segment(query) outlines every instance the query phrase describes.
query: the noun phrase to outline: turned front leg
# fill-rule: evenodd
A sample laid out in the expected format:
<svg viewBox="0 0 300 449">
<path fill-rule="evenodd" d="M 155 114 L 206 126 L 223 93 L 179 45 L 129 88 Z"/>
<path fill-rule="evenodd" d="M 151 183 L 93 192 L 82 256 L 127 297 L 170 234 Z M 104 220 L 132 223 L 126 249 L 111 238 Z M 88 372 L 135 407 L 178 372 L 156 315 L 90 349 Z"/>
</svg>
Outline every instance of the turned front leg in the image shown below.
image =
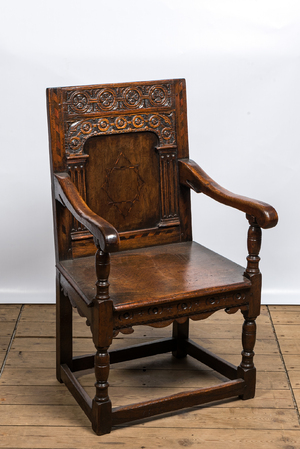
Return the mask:
<svg viewBox="0 0 300 449">
<path fill-rule="evenodd" d="M 99 246 L 96 255 L 96 272 L 97 276 L 96 289 L 96 295 L 94 299 L 93 312 L 93 326 L 92 324 L 93 340 L 96 348 L 95 363 L 94 363 L 96 383 L 95 382 L 96 391 L 92 406 L 92 422 L 93 430 L 99 435 L 105 434 L 111 432 L 112 420 L 112 408 L 108 393 L 108 389 L 109 385 L 108 380 L 110 364 L 108 349 L 112 342 L 113 334 L 113 303 L 109 296 L 109 284 L 108 280 L 110 269 L 110 255 L 101 250 Z"/>
<path fill-rule="evenodd" d="M 253 362 L 254 352 L 254 347 L 256 339 L 256 323 L 255 321 L 260 312 L 261 282 L 261 274 L 259 268 L 259 263 L 260 259 L 259 254 L 261 246 L 261 229 L 258 225 L 255 218 L 251 216 L 247 216 L 250 226 L 249 226 L 247 243 L 248 249 L 247 266 L 245 274 L 252 282 L 251 292 L 252 294 L 248 312 L 243 313 L 245 321 L 244 320 L 242 335 L 242 345 L 243 347 L 241 364 L 238 368 L 238 377 L 243 378 L 246 382 L 246 387 L 241 399 L 248 399 L 253 398 L 255 394 L 256 376 L 256 369 Z"/>
<path fill-rule="evenodd" d="M 248 399 L 253 398 L 255 394 L 256 376 L 256 369 L 253 362 L 255 341 L 256 341 L 256 325 L 255 318 L 249 317 L 244 313 L 245 320 L 243 325 L 242 338 L 242 344 L 243 348 L 242 355 L 242 359 L 241 363 L 238 368 L 238 376 L 244 379 L 246 383 L 245 393 L 240 397 L 245 400 Z"/>
<path fill-rule="evenodd" d="M 95 382 L 96 392 L 92 405 L 93 421 L 92 423 L 93 429 L 99 436 L 110 432 L 112 425 L 112 406 L 108 394 L 109 382 L 108 384 L 109 366 L 110 368 L 108 349 L 107 347 L 103 348 L 98 347 L 95 357 L 95 370 L 96 384 Z"/>
</svg>

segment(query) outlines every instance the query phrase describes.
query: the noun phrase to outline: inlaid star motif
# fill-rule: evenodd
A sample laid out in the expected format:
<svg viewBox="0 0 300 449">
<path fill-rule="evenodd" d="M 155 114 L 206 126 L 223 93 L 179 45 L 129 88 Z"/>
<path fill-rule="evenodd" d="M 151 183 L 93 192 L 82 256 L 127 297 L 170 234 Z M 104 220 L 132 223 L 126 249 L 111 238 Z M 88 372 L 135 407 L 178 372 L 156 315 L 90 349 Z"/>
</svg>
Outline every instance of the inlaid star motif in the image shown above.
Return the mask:
<svg viewBox="0 0 300 449">
<path fill-rule="evenodd" d="M 141 177 L 138 170 L 139 164 L 133 165 L 128 158 L 121 152 L 112 168 L 106 170 L 106 178 L 102 188 L 106 193 L 109 199 L 109 204 L 117 209 L 124 218 L 126 218 L 130 212 L 135 202 L 139 200 L 142 187 L 145 183 Z"/>
</svg>

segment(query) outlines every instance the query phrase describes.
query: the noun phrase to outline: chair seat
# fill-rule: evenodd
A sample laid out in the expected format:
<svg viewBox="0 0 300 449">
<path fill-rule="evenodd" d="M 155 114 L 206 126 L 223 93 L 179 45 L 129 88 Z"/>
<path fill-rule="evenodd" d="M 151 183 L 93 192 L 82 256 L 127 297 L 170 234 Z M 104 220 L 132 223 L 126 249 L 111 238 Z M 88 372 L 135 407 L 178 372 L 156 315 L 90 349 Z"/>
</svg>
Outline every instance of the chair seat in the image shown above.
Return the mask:
<svg viewBox="0 0 300 449">
<path fill-rule="evenodd" d="M 115 310 L 119 312 L 156 304 L 164 304 L 182 299 L 249 289 L 252 283 L 244 275 L 244 268 L 195 242 L 178 243 L 118 252 L 111 255 L 110 296 L 113 301 Z M 85 296 L 86 302 L 91 303 L 95 296 L 96 288 L 95 260 L 93 256 L 70 260 L 62 261 L 63 272 L 67 272 L 69 281 L 77 290 L 81 290 Z"/>
</svg>

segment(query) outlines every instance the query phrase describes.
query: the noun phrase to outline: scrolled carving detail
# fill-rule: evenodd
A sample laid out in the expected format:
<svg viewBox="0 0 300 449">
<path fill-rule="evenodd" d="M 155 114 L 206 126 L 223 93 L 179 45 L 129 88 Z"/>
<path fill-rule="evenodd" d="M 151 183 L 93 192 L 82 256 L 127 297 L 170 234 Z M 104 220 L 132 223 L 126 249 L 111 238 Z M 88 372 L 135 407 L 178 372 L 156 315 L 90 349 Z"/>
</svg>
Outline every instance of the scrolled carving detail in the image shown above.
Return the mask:
<svg viewBox="0 0 300 449">
<path fill-rule="evenodd" d="M 160 126 L 160 120 L 158 115 L 152 115 L 149 120 L 149 123 L 152 128 L 156 128 Z"/>
<path fill-rule="evenodd" d="M 125 129 L 127 125 L 127 121 L 126 118 L 125 118 L 121 116 L 122 117 L 117 117 L 115 121 L 115 125 L 117 129 Z"/>
<path fill-rule="evenodd" d="M 168 141 L 171 140 L 173 134 L 171 129 L 169 128 L 164 128 L 161 133 L 163 138 L 163 139 Z"/>
<path fill-rule="evenodd" d="M 83 122 L 81 126 L 81 129 L 84 134 L 90 134 L 92 131 L 93 127 L 90 122 Z"/>
<path fill-rule="evenodd" d="M 71 140 L 70 138 L 69 144 L 71 151 L 71 152 L 75 152 L 79 149 L 80 149 L 81 144 L 81 140 L 77 137 L 75 136 L 74 138 L 73 136 Z"/>
<path fill-rule="evenodd" d="M 66 133 L 66 150 L 67 154 L 82 154 L 83 146 L 87 138 L 97 135 L 106 134 L 115 134 L 121 132 L 136 132 L 150 130 L 157 134 L 160 146 L 167 145 L 176 145 L 175 136 L 175 124 L 173 112 L 166 114 L 123 114 L 116 117 L 107 116 L 81 120 L 69 123 L 69 127 Z"/>
<path fill-rule="evenodd" d="M 145 123 L 145 121 L 142 116 L 135 116 L 134 118 L 133 116 L 132 123 L 135 128 L 140 128 L 144 127 Z"/>
<path fill-rule="evenodd" d="M 101 132 L 104 132 L 108 130 L 110 126 L 110 123 L 108 119 L 102 118 L 100 119 L 99 119 L 97 124 L 98 128 Z"/>
</svg>

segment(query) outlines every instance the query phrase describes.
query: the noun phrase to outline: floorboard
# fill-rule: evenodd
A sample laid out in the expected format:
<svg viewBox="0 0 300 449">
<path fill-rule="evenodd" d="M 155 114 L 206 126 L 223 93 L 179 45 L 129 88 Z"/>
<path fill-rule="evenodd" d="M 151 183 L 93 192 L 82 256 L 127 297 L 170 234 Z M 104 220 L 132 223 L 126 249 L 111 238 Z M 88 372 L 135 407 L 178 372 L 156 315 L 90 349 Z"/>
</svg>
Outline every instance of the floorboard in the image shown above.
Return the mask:
<svg viewBox="0 0 300 449">
<path fill-rule="evenodd" d="M 93 433 L 88 420 L 64 385 L 57 383 L 55 375 L 55 305 L 0 305 L 0 365 L 1 369 L 0 386 L 0 448 L 13 449 L 63 449 L 120 447 L 134 449 L 142 449 L 197 447 L 204 449 L 224 449 L 225 441 L 227 449 L 235 449 L 250 445 L 262 449 L 300 449 L 300 423 L 299 418 L 300 396 L 300 306 L 264 306 L 258 321 L 258 336 L 256 345 L 257 389 L 255 398 L 247 401 L 232 399 L 154 418 L 115 428 L 111 434 L 99 437 Z M 110 394 L 114 407 L 176 393 L 186 389 L 212 385 L 223 380 L 222 376 L 190 357 L 179 362 L 168 353 L 157 356 L 113 365 L 110 374 Z M 240 313 L 230 316 L 221 311 L 204 321 L 191 322 L 191 337 L 198 343 L 235 364 L 240 363 L 242 317 Z M 125 336 L 121 334 L 114 340 L 113 347 L 118 348 L 170 335 L 171 328 L 159 329 L 141 326 L 133 334 Z M 90 337 L 91 333 L 84 320 L 74 312 L 74 355 L 95 352 Z M 78 379 L 90 395 L 94 394 L 94 374 L 89 374 Z"/>
</svg>

